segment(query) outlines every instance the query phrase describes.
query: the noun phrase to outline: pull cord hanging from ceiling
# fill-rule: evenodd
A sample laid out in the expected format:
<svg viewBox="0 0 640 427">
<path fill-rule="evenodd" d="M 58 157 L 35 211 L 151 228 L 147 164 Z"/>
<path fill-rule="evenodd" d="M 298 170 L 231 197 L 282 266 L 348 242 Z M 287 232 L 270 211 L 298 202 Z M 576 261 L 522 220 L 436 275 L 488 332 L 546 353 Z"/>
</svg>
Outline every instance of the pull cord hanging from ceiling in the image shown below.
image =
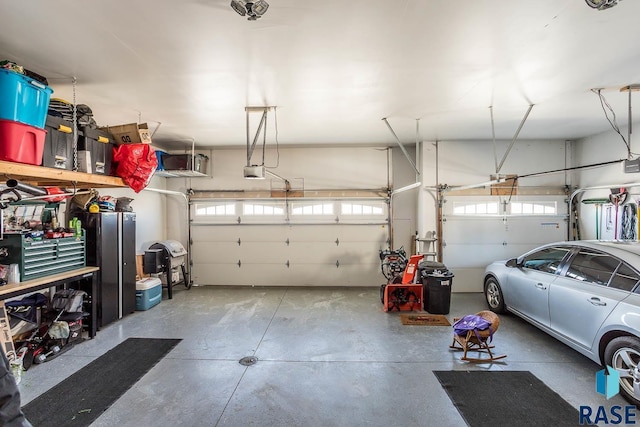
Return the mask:
<svg viewBox="0 0 640 427">
<path fill-rule="evenodd" d="M 631 101 L 632 86 L 629 86 L 620 90 L 629 90 L 628 112 L 629 116 L 628 133 L 628 139 L 623 135 L 618 125 L 615 112 L 602 93 L 602 89 L 591 89 L 592 92 L 597 95 L 600 101 L 600 104 L 607 120 L 612 128 L 621 138 L 626 148 L 627 154 L 627 158 L 629 159 L 638 154 L 631 151 L 632 116 Z"/>
</svg>

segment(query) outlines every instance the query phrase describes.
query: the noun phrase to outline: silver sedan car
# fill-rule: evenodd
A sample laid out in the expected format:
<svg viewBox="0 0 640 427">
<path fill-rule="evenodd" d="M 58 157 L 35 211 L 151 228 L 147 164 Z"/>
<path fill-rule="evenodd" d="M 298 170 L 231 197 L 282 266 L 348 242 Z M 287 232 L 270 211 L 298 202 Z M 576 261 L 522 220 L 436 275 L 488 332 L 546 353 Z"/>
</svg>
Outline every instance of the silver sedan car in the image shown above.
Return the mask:
<svg viewBox="0 0 640 427">
<path fill-rule="evenodd" d="M 509 311 L 521 317 L 599 364 L 608 365 L 616 369 L 620 375 L 620 390 L 622 395 L 632 403 L 640 406 L 640 242 L 571 241 L 548 244 L 532 250 L 517 258 L 492 263 L 486 269 L 484 279 L 484 294 L 491 310 L 498 313 Z"/>
</svg>

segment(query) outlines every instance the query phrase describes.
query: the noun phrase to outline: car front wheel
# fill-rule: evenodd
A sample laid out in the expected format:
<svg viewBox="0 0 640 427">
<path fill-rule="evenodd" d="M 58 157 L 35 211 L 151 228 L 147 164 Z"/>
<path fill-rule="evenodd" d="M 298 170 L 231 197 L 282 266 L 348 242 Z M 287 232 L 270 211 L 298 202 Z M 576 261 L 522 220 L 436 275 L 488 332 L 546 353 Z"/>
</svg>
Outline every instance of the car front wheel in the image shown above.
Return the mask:
<svg viewBox="0 0 640 427">
<path fill-rule="evenodd" d="M 624 336 L 613 339 L 607 346 L 604 354 L 605 364 L 615 369 L 620 376 L 620 392 L 623 397 L 636 406 L 640 404 L 640 373 L 639 369 L 640 357 L 640 339 L 628 336 Z"/>
<path fill-rule="evenodd" d="M 503 313 L 506 311 L 505 308 L 504 300 L 501 288 L 499 284 L 495 278 L 491 277 L 485 281 L 484 292 L 486 300 L 489 306 L 490 310 L 496 313 Z"/>
</svg>

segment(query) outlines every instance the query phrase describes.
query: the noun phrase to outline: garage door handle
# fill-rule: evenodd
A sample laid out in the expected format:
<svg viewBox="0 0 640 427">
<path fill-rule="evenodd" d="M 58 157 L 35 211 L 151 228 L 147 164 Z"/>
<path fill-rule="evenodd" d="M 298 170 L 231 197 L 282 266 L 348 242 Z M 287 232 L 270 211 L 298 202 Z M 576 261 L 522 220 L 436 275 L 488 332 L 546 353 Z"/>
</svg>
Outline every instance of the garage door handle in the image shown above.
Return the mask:
<svg viewBox="0 0 640 427">
<path fill-rule="evenodd" d="M 544 290 L 546 289 L 546 286 L 545 285 L 541 283 L 537 283 L 536 286 L 538 288 Z"/>
<path fill-rule="evenodd" d="M 607 305 L 606 302 L 602 302 L 599 298 L 595 297 L 594 297 L 589 300 L 589 301 L 592 305 L 599 306 L 605 306 Z"/>
</svg>

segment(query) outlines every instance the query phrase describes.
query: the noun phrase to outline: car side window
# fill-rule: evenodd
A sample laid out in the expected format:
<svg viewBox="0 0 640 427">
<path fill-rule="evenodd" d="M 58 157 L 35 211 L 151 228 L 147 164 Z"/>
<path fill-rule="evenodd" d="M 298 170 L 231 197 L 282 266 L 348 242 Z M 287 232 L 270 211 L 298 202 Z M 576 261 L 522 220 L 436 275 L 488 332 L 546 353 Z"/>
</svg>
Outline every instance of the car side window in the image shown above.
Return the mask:
<svg viewBox="0 0 640 427">
<path fill-rule="evenodd" d="M 640 279 L 640 275 L 632 269 L 626 263 L 622 263 L 618 269 L 614 274 L 609 285 L 611 287 L 627 291 L 632 291 Z"/>
<path fill-rule="evenodd" d="M 566 273 L 566 276 L 578 280 L 597 284 L 607 286 L 613 274 L 621 263 L 618 259 L 603 253 L 584 248 L 580 250 L 573 259 Z"/>
<path fill-rule="evenodd" d="M 557 273 L 559 266 L 564 258 L 570 250 L 570 248 L 558 247 L 552 247 L 543 249 L 527 256 L 523 260 L 521 265 L 525 268 L 532 269 L 549 273 Z"/>
</svg>

